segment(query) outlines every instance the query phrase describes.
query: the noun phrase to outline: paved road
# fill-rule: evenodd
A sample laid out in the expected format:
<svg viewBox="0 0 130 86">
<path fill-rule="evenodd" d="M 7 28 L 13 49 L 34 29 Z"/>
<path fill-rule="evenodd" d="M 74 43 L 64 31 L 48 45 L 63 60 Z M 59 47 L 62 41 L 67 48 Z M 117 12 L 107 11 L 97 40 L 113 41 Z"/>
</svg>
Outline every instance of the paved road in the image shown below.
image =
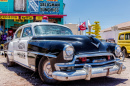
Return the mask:
<svg viewBox="0 0 130 86">
<path fill-rule="evenodd" d="M 35 76 L 30 76 L 34 73 L 32 71 L 25 68 L 21 66 L 17 65 L 14 67 L 7 67 L 6 63 L 6 59 L 4 57 L 0 56 L 0 86 L 50 86 L 45 84 L 40 80 L 40 79 L 38 75 L 38 74 L 33 75 Z M 103 77 L 91 79 L 91 81 L 80 80 L 76 81 L 67 82 L 63 82 L 58 86 L 66 85 L 81 86 L 79 85 L 84 86 L 130 86 L 130 58 L 127 58 L 124 63 L 124 65 L 128 68 L 121 74 L 119 75 L 115 74 L 117 75 L 112 75 L 108 77 Z"/>
</svg>

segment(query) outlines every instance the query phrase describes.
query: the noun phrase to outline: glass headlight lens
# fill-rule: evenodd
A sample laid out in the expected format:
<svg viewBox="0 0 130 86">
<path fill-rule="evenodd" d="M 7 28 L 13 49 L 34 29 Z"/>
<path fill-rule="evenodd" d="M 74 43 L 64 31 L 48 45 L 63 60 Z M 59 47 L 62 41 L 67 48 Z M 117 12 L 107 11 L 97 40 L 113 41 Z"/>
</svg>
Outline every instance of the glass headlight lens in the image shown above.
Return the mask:
<svg viewBox="0 0 130 86">
<path fill-rule="evenodd" d="M 120 56 L 121 54 L 121 47 L 118 45 L 116 45 L 115 50 L 115 54 L 116 56 Z"/>
<path fill-rule="evenodd" d="M 73 47 L 69 47 L 71 46 L 67 47 L 65 51 L 67 56 L 69 56 L 73 55 L 74 51 Z"/>
<path fill-rule="evenodd" d="M 66 45 L 63 50 L 64 61 L 65 60 L 72 60 L 73 59 L 74 49 L 72 45 Z"/>
</svg>

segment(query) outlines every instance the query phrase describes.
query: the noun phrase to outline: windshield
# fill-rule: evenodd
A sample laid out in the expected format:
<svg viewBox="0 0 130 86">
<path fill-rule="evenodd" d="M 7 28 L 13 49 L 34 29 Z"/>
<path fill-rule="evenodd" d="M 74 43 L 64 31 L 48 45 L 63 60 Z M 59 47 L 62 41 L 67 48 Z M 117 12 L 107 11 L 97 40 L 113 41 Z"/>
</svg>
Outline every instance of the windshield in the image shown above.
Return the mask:
<svg viewBox="0 0 130 86">
<path fill-rule="evenodd" d="M 65 27 L 60 26 L 56 25 L 38 25 L 34 27 L 34 29 L 36 36 L 49 35 L 73 35 L 71 30 Z"/>
</svg>

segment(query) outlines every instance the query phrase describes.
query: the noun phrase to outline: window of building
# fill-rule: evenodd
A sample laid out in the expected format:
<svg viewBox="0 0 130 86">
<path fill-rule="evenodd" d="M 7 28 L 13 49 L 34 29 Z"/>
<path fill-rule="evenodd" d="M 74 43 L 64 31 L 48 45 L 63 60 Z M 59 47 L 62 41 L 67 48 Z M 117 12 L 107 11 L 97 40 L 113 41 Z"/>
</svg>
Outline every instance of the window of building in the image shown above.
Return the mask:
<svg viewBox="0 0 130 86">
<path fill-rule="evenodd" d="M 124 34 L 121 34 L 119 38 L 119 40 L 124 40 Z"/>
<path fill-rule="evenodd" d="M 14 0 L 14 10 L 17 11 L 26 11 L 26 0 Z"/>
<path fill-rule="evenodd" d="M 18 30 L 15 36 L 15 38 L 20 38 L 22 30 L 21 28 L 19 31 Z"/>
<path fill-rule="evenodd" d="M 125 34 L 125 40 L 130 40 L 130 33 L 126 33 L 128 34 Z"/>
<path fill-rule="evenodd" d="M 22 37 L 26 37 L 33 36 L 32 32 L 31 27 L 28 27 L 24 28 L 23 32 Z"/>
</svg>

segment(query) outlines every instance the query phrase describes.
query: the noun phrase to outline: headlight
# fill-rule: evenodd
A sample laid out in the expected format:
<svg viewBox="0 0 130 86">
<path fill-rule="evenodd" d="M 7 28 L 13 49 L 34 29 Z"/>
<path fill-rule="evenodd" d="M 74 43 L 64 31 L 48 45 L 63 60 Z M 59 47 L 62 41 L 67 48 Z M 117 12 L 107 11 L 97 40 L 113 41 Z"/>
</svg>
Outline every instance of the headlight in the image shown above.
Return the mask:
<svg viewBox="0 0 130 86">
<path fill-rule="evenodd" d="M 115 55 L 119 57 L 121 54 L 121 47 L 118 45 L 116 45 L 115 50 Z"/>
<path fill-rule="evenodd" d="M 72 45 L 66 45 L 63 50 L 64 58 L 66 60 L 72 60 L 73 59 L 74 49 Z"/>
<path fill-rule="evenodd" d="M 65 51 L 67 56 L 69 56 L 73 55 L 74 51 L 73 47 L 69 46 L 70 47 L 67 47 Z"/>
</svg>

